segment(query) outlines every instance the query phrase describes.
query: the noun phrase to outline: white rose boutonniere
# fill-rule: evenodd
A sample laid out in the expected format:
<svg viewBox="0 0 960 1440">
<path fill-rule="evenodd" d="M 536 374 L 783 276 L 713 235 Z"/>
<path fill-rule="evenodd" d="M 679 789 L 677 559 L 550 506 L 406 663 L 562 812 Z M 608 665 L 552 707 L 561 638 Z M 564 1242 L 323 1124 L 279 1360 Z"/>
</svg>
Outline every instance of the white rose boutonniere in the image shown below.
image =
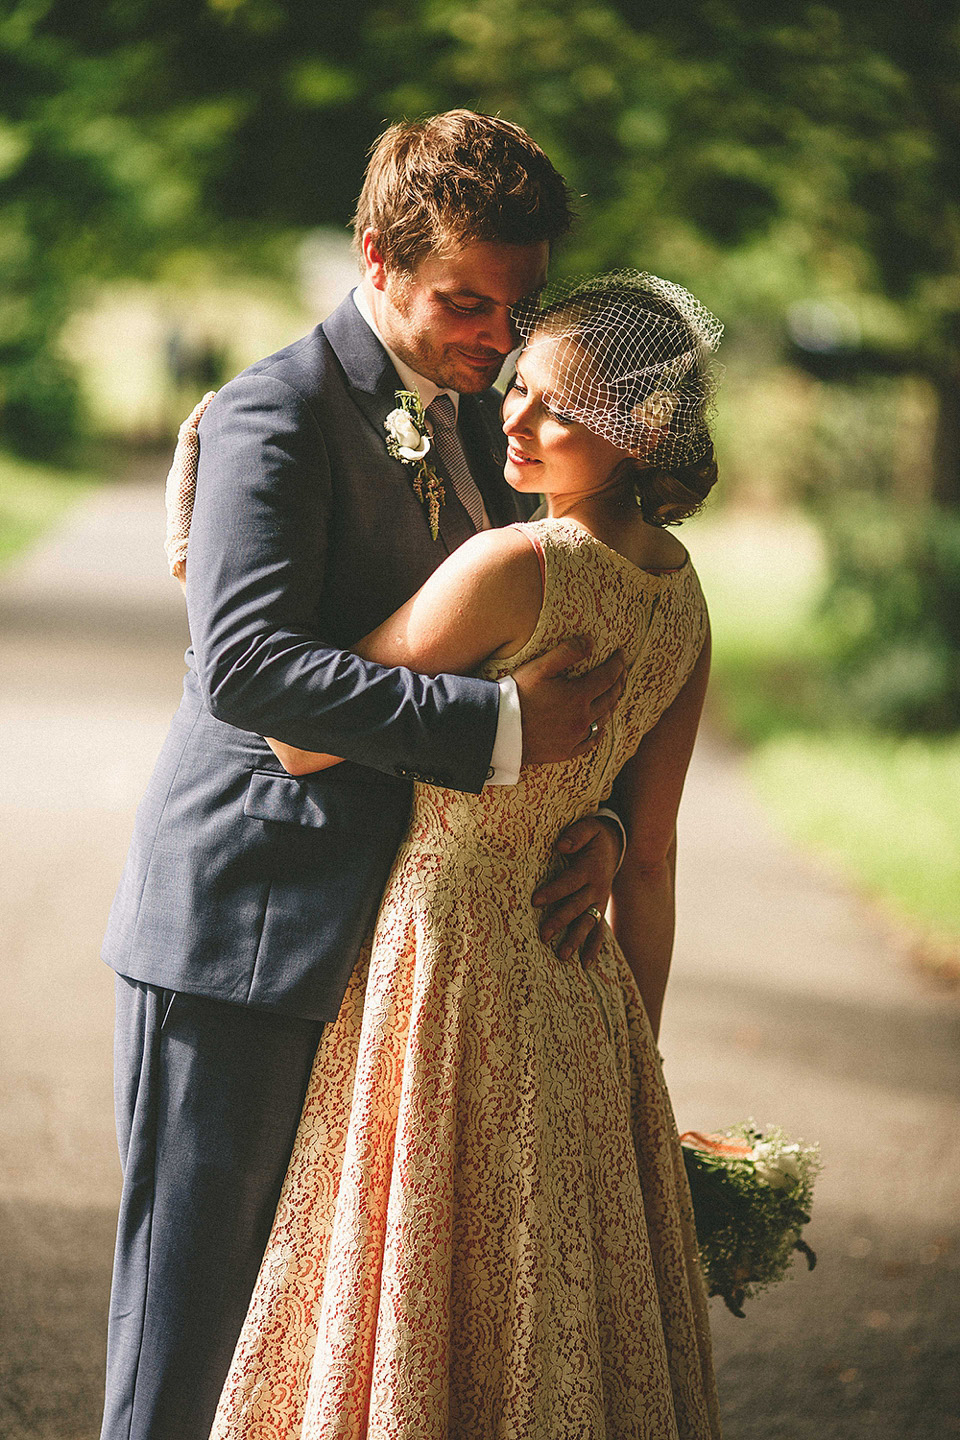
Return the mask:
<svg viewBox="0 0 960 1440">
<path fill-rule="evenodd" d="M 784 1189 L 801 1180 L 801 1169 L 799 1161 L 799 1146 L 795 1144 L 781 1147 L 768 1143 L 760 1142 L 754 1146 L 752 1153 L 755 1174 L 774 1189 Z"/>
<path fill-rule="evenodd" d="M 384 423 L 387 434 L 387 449 L 391 456 L 405 464 L 417 466 L 412 481 L 415 494 L 427 507 L 432 538 L 436 540 L 438 536 L 439 510 L 444 501 L 444 485 L 434 467 L 428 464 L 426 458 L 432 447 L 420 396 L 416 391 L 401 390 L 396 392 L 397 407 L 388 414 Z"/>
<path fill-rule="evenodd" d="M 396 444 L 397 457 L 407 462 L 423 459 L 432 447 L 429 435 L 420 431 L 410 413 L 403 409 L 397 408 L 390 412 L 384 423 L 389 436 Z"/>
</svg>

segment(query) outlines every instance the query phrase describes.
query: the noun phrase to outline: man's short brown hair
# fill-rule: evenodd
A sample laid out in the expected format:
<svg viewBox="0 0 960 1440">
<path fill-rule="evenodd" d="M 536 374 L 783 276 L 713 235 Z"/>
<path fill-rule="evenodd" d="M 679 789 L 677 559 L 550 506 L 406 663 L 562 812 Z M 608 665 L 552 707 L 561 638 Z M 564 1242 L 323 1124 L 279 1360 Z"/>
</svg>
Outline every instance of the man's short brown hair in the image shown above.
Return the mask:
<svg viewBox="0 0 960 1440">
<path fill-rule="evenodd" d="M 390 126 L 373 146 L 354 220 L 355 245 L 359 248 L 366 229 L 375 232 L 378 250 L 388 267 L 411 272 L 428 253 L 475 242 L 526 245 L 555 241 L 569 229 L 572 219 L 571 195 L 564 181 L 540 147 L 520 127 L 502 119 L 464 110 L 453 110 L 419 121 L 405 121 Z"/>
</svg>

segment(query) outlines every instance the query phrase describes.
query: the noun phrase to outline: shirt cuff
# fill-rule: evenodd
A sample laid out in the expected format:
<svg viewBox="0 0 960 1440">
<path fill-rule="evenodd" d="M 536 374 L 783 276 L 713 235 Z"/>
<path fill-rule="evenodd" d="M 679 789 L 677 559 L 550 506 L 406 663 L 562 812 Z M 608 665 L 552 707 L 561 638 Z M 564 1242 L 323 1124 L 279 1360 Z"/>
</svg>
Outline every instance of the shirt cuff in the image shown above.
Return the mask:
<svg viewBox="0 0 960 1440">
<path fill-rule="evenodd" d="M 619 871 L 625 857 L 628 842 L 625 827 L 619 815 L 608 807 L 599 807 L 595 813 L 599 817 L 604 817 L 614 822 L 621 834 L 621 851 L 615 873 Z"/>
<path fill-rule="evenodd" d="M 522 753 L 522 729 L 519 696 L 516 685 L 511 676 L 499 680 L 500 696 L 497 730 L 486 785 L 514 785 L 519 781 Z"/>
</svg>

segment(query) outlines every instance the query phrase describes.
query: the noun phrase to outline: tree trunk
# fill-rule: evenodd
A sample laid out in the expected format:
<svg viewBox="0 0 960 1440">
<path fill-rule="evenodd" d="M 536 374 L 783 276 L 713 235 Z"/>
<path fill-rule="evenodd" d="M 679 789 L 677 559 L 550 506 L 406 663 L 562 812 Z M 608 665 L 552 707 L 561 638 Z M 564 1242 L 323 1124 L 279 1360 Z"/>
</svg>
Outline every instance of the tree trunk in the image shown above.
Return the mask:
<svg viewBox="0 0 960 1440">
<path fill-rule="evenodd" d="M 949 318 L 948 346 L 942 368 L 934 377 L 938 403 L 933 446 L 933 500 L 945 506 L 960 509 L 960 314 Z"/>
</svg>

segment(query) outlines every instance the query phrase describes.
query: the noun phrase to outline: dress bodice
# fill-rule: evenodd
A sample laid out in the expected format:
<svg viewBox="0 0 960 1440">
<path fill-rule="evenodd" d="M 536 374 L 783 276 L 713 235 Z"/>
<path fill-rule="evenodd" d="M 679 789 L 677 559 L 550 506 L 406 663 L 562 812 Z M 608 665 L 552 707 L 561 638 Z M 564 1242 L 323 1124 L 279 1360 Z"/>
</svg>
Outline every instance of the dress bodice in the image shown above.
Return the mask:
<svg viewBox="0 0 960 1440">
<path fill-rule="evenodd" d="M 558 765 L 524 767 L 518 785 L 488 787 L 478 796 L 426 785 L 417 785 L 409 844 L 451 856 L 459 849 L 509 853 L 514 867 L 539 880 L 559 832 L 572 821 L 597 809 L 609 796 L 616 775 L 677 694 L 693 668 L 707 631 L 707 611 L 697 577 L 689 560 L 679 569 L 657 572 L 642 570 L 571 521 L 547 519 L 518 526 L 532 539 L 542 555 L 544 567 L 543 601 L 536 627 L 524 646 L 514 656 L 483 666 L 484 678 L 498 679 L 567 638 L 581 634 L 593 638 L 593 653 L 578 669 L 591 668 L 621 648 L 627 663 L 625 690 L 597 745 L 586 755 Z"/>
</svg>

